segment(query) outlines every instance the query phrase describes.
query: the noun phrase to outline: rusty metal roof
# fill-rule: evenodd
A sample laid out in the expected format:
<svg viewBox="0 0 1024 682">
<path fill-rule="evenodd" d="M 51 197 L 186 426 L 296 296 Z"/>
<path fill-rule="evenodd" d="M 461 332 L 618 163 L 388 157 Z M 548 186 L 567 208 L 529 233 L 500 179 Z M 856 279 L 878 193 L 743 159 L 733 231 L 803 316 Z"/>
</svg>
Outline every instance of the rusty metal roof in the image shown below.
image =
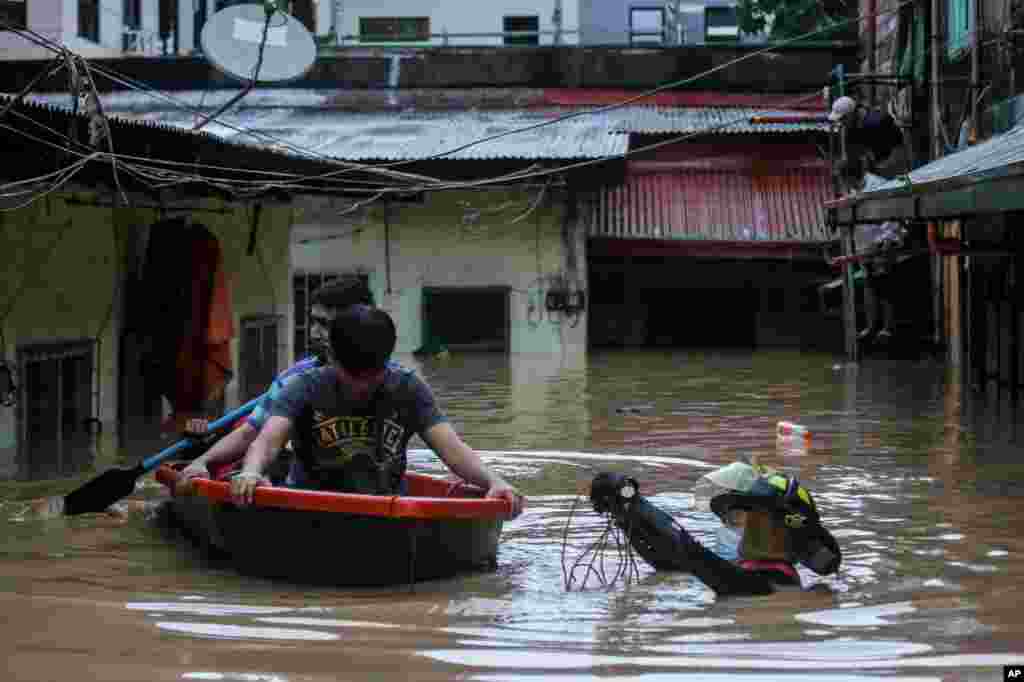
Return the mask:
<svg viewBox="0 0 1024 682">
<path fill-rule="evenodd" d="M 828 132 L 829 124 L 815 121 L 791 123 L 751 123 L 753 116 L 794 117 L 804 116 L 806 112 L 787 109 L 763 109 L 743 107 L 654 107 L 632 106 L 606 113 L 611 118 L 616 119 L 616 129 L 626 132 L 645 134 L 681 134 L 703 132 L 722 134 L 743 134 Z"/>
<path fill-rule="evenodd" d="M 681 134 L 701 132 L 730 133 L 799 133 L 828 129 L 820 123 L 750 124 L 751 115 L 801 115 L 798 110 L 714 107 L 627 106 L 603 111 L 596 107 L 543 106 L 510 109 L 358 111 L 338 107 L 338 92 L 317 90 L 264 90 L 253 91 L 221 118 L 226 123 L 273 136 L 293 146 L 340 159 L 357 161 L 425 159 L 440 155 L 452 159 L 593 159 L 621 155 L 628 150 L 628 133 Z M 106 112 L 118 117 L 190 129 L 197 119 L 183 104 L 211 114 L 239 91 L 180 91 L 162 98 L 139 92 L 106 93 L 101 99 Z M 264 145 L 267 141 L 249 136 L 227 126 L 211 123 L 203 129 L 223 138 Z M 35 96 L 52 105 L 67 106 L 68 94 Z M 546 123 L 541 126 L 449 152 L 484 138 Z M 569 114 L 572 118 L 550 122 Z"/>
<path fill-rule="evenodd" d="M 588 236 L 666 240 L 702 240 L 732 242 L 824 242 L 832 239 L 825 225 L 823 203 L 831 195 L 831 182 L 827 169 L 808 167 L 787 168 L 779 167 L 775 173 L 758 174 L 733 170 L 682 169 L 677 171 L 630 175 L 623 185 L 602 190 L 591 206 L 588 228 Z"/>
<path fill-rule="evenodd" d="M 333 109 L 322 104 L 326 96 L 313 91 L 276 91 L 253 92 L 220 119 L 234 126 L 269 134 L 291 145 L 336 158 L 357 161 L 425 159 L 440 155 L 450 159 L 591 159 L 622 155 L 628 148 L 628 136 L 614 129 L 604 117 L 580 116 L 473 145 L 456 152 L 446 153 L 480 139 L 544 123 L 564 113 L 558 109 L 357 112 Z M 140 93 L 114 93 L 101 97 L 105 111 L 113 116 L 189 129 L 197 122 L 194 112 Z M 174 93 L 174 99 L 211 114 L 235 92 L 212 91 L 205 93 Z M 226 139 L 266 144 L 229 127 L 212 122 L 203 129 Z M 55 104 L 67 101 L 67 95 L 46 95 Z"/>
</svg>

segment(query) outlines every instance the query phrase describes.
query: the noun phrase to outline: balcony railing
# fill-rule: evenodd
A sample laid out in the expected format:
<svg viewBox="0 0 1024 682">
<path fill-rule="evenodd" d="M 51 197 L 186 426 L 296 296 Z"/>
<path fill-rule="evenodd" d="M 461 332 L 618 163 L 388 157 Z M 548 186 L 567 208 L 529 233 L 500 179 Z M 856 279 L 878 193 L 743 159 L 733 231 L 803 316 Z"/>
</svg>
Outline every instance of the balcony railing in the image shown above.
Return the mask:
<svg viewBox="0 0 1024 682">
<path fill-rule="evenodd" d="M 123 31 L 123 52 L 127 55 L 152 56 L 159 56 L 164 54 L 164 45 L 163 40 L 157 32 L 141 29 L 126 28 Z M 168 40 L 168 45 L 173 45 L 173 33 Z"/>
<path fill-rule="evenodd" d="M 564 44 L 564 37 L 569 36 L 574 36 L 578 34 L 577 29 L 563 30 L 476 32 L 443 32 L 425 34 L 424 40 L 420 41 L 399 40 L 399 36 L 395 35 L 395 41 L 381 40 L 381 36 L 373 36 L 373 40 L 367 40 L 365 36 L 350 34 L 338 36 L 336 45 L 341 46 L 365 45 L 369 46 L 392 45 L 412 46 L 432 44 L 439 40 L 441 45 L 450 45 L 452 40 L 475 39 L 521 39 L 537 38 L 537 45 L 542 45 L 542 37 L 551 36 L 552 40 L 543 44 L 548 45 Z M 528 44 L 516 43 L 508 46 L 513 47 L 532 46 Z M 324 47 L 330 47 L 329 43 Z"/>
</svg>

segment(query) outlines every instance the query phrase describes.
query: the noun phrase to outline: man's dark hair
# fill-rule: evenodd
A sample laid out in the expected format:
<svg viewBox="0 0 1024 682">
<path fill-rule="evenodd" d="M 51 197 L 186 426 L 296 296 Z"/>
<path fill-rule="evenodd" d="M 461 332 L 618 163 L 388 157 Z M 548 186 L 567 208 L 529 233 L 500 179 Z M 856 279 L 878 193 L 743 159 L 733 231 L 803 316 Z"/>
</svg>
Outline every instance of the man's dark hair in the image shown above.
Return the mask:
<svg viewBox="0 0 1024 682">
<path fill-rule="evenodd" d="M 335 309 L 341 309 L 356 304 L 375 306 L 374 295 L 362 277 L 358 275 L 343 275 L 338 279 L 319 288 L 311 298 L 310 305 L 320 305 Z"/>
<path fill-rule="evenodd" d="M 396 328 L 390 316 L 385 311 L 363 304 L 356 304 L 341 310 L 332 322 L 330 329 L 330 341 L 334 357 L 345 370 L 354 374 L 363 374 L 381 369 L 386 365 L 396 345 Z"/>
</svg>

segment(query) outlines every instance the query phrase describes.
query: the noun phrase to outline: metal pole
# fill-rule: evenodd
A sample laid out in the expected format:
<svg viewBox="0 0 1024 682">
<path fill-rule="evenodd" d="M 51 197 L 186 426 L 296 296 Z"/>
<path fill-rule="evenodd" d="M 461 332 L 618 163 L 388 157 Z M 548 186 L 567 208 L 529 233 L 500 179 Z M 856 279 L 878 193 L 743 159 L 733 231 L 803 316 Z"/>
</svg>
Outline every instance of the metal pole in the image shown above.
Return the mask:
<svg viewBox="0 0 1024 682">
<path fill-rule="evenodd" d="M 844 280 L 843 284 L 844 324 L 846 353 L 849 362 L 857 363 L 859 359 L 859 350 L 857 338 L 856 293 L 853 272 L 854 262 L 848 262 L 843 266 Z M 853 243 L 853 225 L 844 225 L 842 229 L 842 236 L 841 240 L 843 255 L 850 255 L 854 252 Z"/>
<path fill-rule="evenodd" d="M 553 43 L 556 45 L 560 45 L 562 41 L 563 13 L 562 0 L 555 0 L 552 20 L 554 27 L 554 32 Z"/>
<path fill-rule="evenodd" d="M 331 29 L 335 36 L 335 45 L 338 46 L 341 44 L 341 22 L 342 0 L 332 0 L 332 29 Z"/>
<path fill-rule="evenodd" d="M 386 279 L 386 293 L 389 298 L 392 294 L 391 281 L 390 242 L 390 232 L 391 210 L 391 206 L 387 205 L 385 208 L 385 253 Z"/>
<path fill-rule="evenodd" d="M 980 50 L 981 42 L 979 38 L 982 24 L 982 4 L 981 0 L 975 0 L 974 4 L 973 28 L 971 42 L 971 80 L 970 84 L 971 98 L 971 126 L 976 136 L 978 128 L 978 100 L 981 89 L 980 84 Z"/>
</svg>

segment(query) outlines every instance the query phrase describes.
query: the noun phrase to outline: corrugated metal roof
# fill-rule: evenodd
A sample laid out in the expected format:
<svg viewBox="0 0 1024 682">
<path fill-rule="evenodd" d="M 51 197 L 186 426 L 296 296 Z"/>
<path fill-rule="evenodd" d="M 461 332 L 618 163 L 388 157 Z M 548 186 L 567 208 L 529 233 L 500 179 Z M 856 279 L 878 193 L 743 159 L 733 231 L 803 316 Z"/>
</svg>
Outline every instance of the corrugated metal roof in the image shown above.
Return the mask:
<svg viewBox="0 0 1024 682">
<path fill-rule="evenodd" d="M 223 190 L 204 185 L 204 180 L 214 183 L 240 181 L 267 180 L 275 175 L 301 175 L 304 193 L 337 194 L 338 185 L 334 178 L 339 164 L 282 153 L 264 147 L 238 144 L 204 132 L 186 132 L 176 128 L 112 117 L 109 126 L 120 154 L 149 157 L 160 167 L 179 170 L 187 164 L 192 181 L 182 184 L 180 189 L 189 196 L 223 196 Z M 89 139 L 90 121 L 84 113 L 72 114 L 69 108 L 62 108 L 31 101 L 17 101 L 0 94 L 0 108 L 10 107 L 4 125 L 0 127 L 0 148 L 4 148 L 7 165 L 0 170 L 0 175 L 9 181 L 36 177 L 53 172 L 54 156 L 46 149 L 66 147 L 69 136 L 80 141 Z M 94 187 L 110 187 L 114 178 L 109 164 L 95 159 L 74 174 L 74 183 Z M 378 170 L 358 170 L 345 173 L 355 184 L 381 180 L 382 172 L 393 178 L 401 171 Z M 119 181 L 128 192 L 152 187 L 136 173 L 120 173 Z M 278 191 L 281 187 L 271 186 L 258 191 Z"/>
<path fill-rule="evenodd" d="M 909 174 L 910 184 L 900 178 L 881 183 L 857 195 L 854 201 L 880 193 L 903 189 L 910 190 L 914 188 L 921 189 L 921 185 L 957 178 L 968 178 L 973 175 L 980 179 L 988 173 L 1016 163 L 1024 162 L 1024 125 L 1019 125 L 1006 132 L 960 151 L 953 153 L 917 168 Z"/>
<path fill-rule="evenodd" d="M 824 90 L 810 96 L 776 93 L 765 93 L 677 90 L 663 90 L 650 94 L 646 94 L 635 104 L 647 106 L 682 107 L 731 107 L 795 109 L 822 114 L 828 114 L 829 103 L 824 96 Z M 637 98 L 639 91 L 607 88 L 590 89 L 584 88 L 546 88 L 541 91 L 543 102 L 550 105 L 569 106 L 602 106 Z"/>
<path fill-rule="evenodd" d="M 629 106 L 600 112 L 596 107 L 558 107 L 440 111 L 391 111 L 357 112 L 332 107 L 332 91 L 298 90 L 254 90 L 221 118 L 227 124 L 274 136 L 289 144 L 340 159 L 356 161 L 426 159 L 490 136 L 536 125 L 570 114 L 571 118 L 485 142 L 445 156 L 454 159 L 590 159 L 621 155 L 628 149 L 628 133 L 679 134 L 706 131 L 722 133 L 801 132 L 826 129 L 821 123 L 750 124 L 753 114 L 800 115 L 801 111 L 745 108 L 657 107 Z M 211 114 L 240 91 L 230 90 L 174 92 L 172 102 L 147 93 L 126 91 L 102 95 L 105 112 L 117 117 L 189 129 L 195 125 L 197 116 L 181 105 L 191 106 Z M 263 145 L 267 142 L 213 122 L 203 129 L 226 139 Z M 37 95 L 33 98 L 58 106 L 69 106 L 68 94 Z"/>
<path fill-rule="evenodd" d="M 615 129 L 625 132 L 649 134 L 682 134 L 706 131 L 720 134 L 767 133 L 826 132 L 829 128 L 828 123 L 814 122 L 754 124 L 750 122 L 753 116 L 776 116 L 795 117 L 806 116 L 806 112 L 784 109 L 764 109 L 740 107 L 652 107 L 631 106 L 609 112 L 605 115 L 616 120 Z"/>
<path fill-rule="evenodd" d="M 231 125 L 270 135 L 293 146 L 349 161 L 426 159 L 494 135 L 529 127 L 552 119 L 564 112 L 554 109 L 454 111 L 354 112 L 316 106 L 324 97 L 314 92 L 296 91 L 294 102 L 277 91 L 251 94 L 219 119 Z M 581 116 L 476 144 L 444 157 L 452 159 L 588 159 L 622 155 L 628 149 L 628 136 L 612 128 L 604 116 Z M 105 111 L 112 116 L 190 129 L 197 123 L 194 112 L 140 93 L 114 93 L 101 98 Z M 202 93 L 175 93 L 173 98 L 211 114 L 232 96 L 232 92 L 212 91 L 204 98 Z M 215 122 L 204 126 L 204 130 L 224 138 L 265 145 L 264 141 Z M 54 104 L 68 104 L 68 95 L 43 97 Z"/>
<path fill-rule="evenodd" d="M 589 236 L 650 239 L 679 239 L 739 242 L 822 242 L 831 240 L 825 225 L 823 203 L 831 194 L 831 179 L 826 170 L 812 168 L 780 169 L 776 175 L 694 169 L 629 176 L 623 185 L 602 190 L 593 205 L 588 228 Z"/>
</svg>

